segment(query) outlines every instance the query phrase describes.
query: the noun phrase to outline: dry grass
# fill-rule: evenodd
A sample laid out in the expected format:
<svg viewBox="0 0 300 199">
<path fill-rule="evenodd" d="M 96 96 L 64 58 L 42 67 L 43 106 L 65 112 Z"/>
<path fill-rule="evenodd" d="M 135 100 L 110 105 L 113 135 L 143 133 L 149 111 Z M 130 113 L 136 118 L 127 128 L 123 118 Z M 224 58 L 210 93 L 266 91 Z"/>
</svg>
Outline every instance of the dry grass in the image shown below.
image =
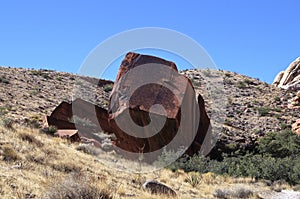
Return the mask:
<svg viewBox="0 0 300 199">
<path fill-rule="evenodd" d="M 74 198 L 109 198 L 166 198 L 170 199 L 170 196 L 154 195 L 142 189 L 141 186 L 146 180 L 156 180 L 166 184 L 175 190 L 179 198 L 216 198 L 212 195 L 218 190 L 224 190 L 235 185 L 240 184 L 254 192 L 257 189 L 252 180 L 244 178 L 239 179 L 235 179 L 227 177 L 218 176 L 212 173 L 203 174 L 195 173 L 186 173 L 180 170 L 174 172 L 164 169 L 144 174 L 135 174 L 117 171 L 104 165 L 94 156 L 78 150 L 78 145 L 69 143 L 64 140 L 50 136 L 33 129 L 14 126 L 15 131 L 0 126 L 0 194 L 2 198 L 43 198 L 47 199 Z M 269 189 L 265 185 L 259 189 Z"/>
</svg>

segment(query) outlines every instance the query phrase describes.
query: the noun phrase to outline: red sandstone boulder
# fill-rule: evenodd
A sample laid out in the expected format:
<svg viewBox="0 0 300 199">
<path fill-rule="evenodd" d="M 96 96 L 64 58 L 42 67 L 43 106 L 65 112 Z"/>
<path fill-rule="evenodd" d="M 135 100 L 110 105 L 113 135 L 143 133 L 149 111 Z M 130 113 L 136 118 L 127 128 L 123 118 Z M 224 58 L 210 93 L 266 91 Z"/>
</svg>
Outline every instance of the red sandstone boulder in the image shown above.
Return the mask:
<svg viewBox="0 0 300 199">
<path fill-rule="evenodd" d="M 181 147 L 185 149 L 187 154 L 191 155 L 200 151 L 201 146 L 209 128 L 210 122 L 205 110 L 203 98 L 199 94 L 197 102 L 194 90 L 190 81 L 184 76 L 179 74 L 174 63 L 156 57 L 132 53 L 128 53 L 122 62 L 110 97 L 109 111 L 110 125 L 111 129 L 117 137 L 116 146 L 127 152 L 137 153 L 136 154 L 153 152 L 170 145 L 171 150 Z M 152 127 L 148 128 L 149 124 Z"/>
<path fill-rule="evenodd" d="M 104 131 L 111 134 L 110 129 L 108 122 L 108 115 L 107 110 L 95 105 L 81 99 L 77 99 L 71 103 L 63 102 L 57 106 L 50 116 L 45 116 L 43 127 L 55 126 L 58 130 L 56 135 L 63 138 L 67 138 L 74 142 L 78 142 L 82 140 L 86 140 L 88 139 L 93 140 L 93 146 L 101 146 L 100 142 L 99 137 L 95 134 Z M 76 135 L 72 134 L 76 131 Z"/>
<path fill-rule="evenodd" d="M 94 131 L 102 131 L 110 132 L 110 128 L 108 122 L 108 115 L 106 110 L 98 106 L 78 98 L 71 103 L 63 102 L 57 106 L 50 116 L 46 117 L 44 126 L 48 126 L 53 125 L 60 129 L 65 129 L 88 128 Z"/>
</svg>

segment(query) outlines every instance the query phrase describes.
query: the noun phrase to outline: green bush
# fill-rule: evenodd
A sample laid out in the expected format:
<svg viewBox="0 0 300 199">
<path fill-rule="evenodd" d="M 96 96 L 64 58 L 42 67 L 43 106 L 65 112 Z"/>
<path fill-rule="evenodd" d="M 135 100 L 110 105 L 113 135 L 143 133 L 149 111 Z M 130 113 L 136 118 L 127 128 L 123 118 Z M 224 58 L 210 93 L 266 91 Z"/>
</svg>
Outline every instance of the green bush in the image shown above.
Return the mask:
<svg viewBox="0 0 300 199">
<path fill-rule="evenodd" d="M 46 79 L 51 79 L 51 77 L 47 74 L 49 73 L 46 73 L 42 70 L 32 70 L 31 73 L 31 75 L 38 76 L 40 76 Z"/>
<path fill-rule="evenodd" d="M 8 118 L 3 118 L 1 122 L 1 123 L 4 127 L 9 129 L 13 129 L 13 125 L 14 121 L 12 119 Z"/>
<path fill-rule="evenodd" d="M 7 114 L 8 112 L 6 108 L 7 107 L 0 107 L 0 116 Z"/>
<path fill-rule="evenodd" d="M 273 157 L 282 158 L 289 156 L 295 156 L 299 154 L 300 150 L 300 137 L 296 134 L 289 130 L 284 130 L 280 132 L 273 132 L 269 133 L 264 137 L 259 140 L 259 146 L 258 148 L 261 154 L 269 154 Z"/>
<path fill-rule="evenodd" d="M 52 125 L 50 125 L 47 129 L 47 133 L 53 135 L 57 132 L 57 127 Z"/>
<path fill-rule="evenodd" d="M 247 87 L 245 83 L 243 81 L 239 81 L 236 86 L 240 89 L 245 88 Z"/>
<path fill-rule="evenodd" d="M 292 185 L 300 183 L 300 158 L 299 154 L 300 150 L 300 137 L 289 130 L 284 130 L 280 132 L 274 132 L 266 134 L 266 136 L 258 140 L 258 144 L 254 150 L 256 152 L 249 152 L 243 155 L 239 154 L 238 150 L 229 155 L 227 154 L 222 154 L 223 159 L 220 161 L 199 155 L 195 155 L 192 157 L 183 157 L 178 160 L 168 167 L 173 170 L 182 169 L 188 172 L 194 171 L 202 173 L 212 172 L 217 174 L 228 175 L 235 177 L 251 177 L 257 179 L 264 179 L 273 181 L 284 180 Z"/>
<path fill-rule="evenodd" d="M 252 80 L 248 79 L 244 79 L 243 82 L 247 84 L 252 84 L 253 83 Z"/>
<path fill-rule="evenodd" d="M 274 99 L 275 102 L 280 102 L 280 100 L 281 102 L 280 97 L 276 96 Z"/>
<path fill-rule="evenodd" d="M 269 115 L 269 113 L 271 109 L 268 107 L 258 107 L 257 110 L 260 116 L 265 116 Z"/>
<path fill-rule="evenodd" d="M 10 83 L 8 79 L 4 76 L 1 76 L 0 79 L 0 83 L 10 84 L 8 83 Z"/>
<path fill-rule="evenodd" d="M 113 84 L 106 84 L 106 86 L 105 84 L 103 88 L 105 92 L 109 92 L 112 91 L 113 87 Z"/>
</svg>

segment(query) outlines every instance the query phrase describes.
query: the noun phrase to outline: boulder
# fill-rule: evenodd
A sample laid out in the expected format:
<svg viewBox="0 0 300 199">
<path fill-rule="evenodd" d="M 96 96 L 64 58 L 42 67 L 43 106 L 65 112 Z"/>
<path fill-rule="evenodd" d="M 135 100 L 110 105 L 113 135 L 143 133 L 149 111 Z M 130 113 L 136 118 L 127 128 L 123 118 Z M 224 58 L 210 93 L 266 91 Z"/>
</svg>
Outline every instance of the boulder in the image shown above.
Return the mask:
<svg viewBox="0 0 300 199">
<path fill-rule="evenodd" d="M 300 57 L 299 57 L 289 65 L 287 69 L 285 71 L 281 71 L 275 78 L 273 82 L 274 85 L 281 88 L 286 89 L 294 89 L 298 87 L 299 87 L 300 79 Z"/>
<path fill-rule="evenodd" d="M 61 138 L 65 138 L 72 142 L 80 142 L 81 140 L 79 135 L 78 130 L 74 129 L 75 130 L 71 129 L 72 130 L 68 129 L 64 130 L 65 129 L 60 129 L 53 135 L 56 136 L 57 136 Z"/>
<path fill-rule="evenodd" d="M 46 128 L 50 126 L 55 126 L 58 130 L 55 135 L 63 138 L 67 138 L 74 142 L 79 142 L 83 140 L 92 140 L 93 146 L 101 146 L 101 142 L 97 133 L 104 131 L 107 133 L 112 133 L 109 126 L 108 121 L 108 114 L 106 110 L 98 106 L 79 98 L 70 103 L 64 101 L 57 106 L 51 114 L 50 116 L 46 116 L 43 123 L 43 128 Z"/>
<path fill-rule="evenodd" d="M 84 129 L 88 128 L 94 131 L 105 131 L 110 133 L 110 130 L 108 122 L 108 115 L 107 111 L 103 108 L 86 101 L 79 98 L 70 103 L 64 101 L 56 107 L 54 111 L 52 112 L 50 116 L 47 116 L 44 122 L 44 127 L 52 125 L 56 126 L 59 129 L 73 129 L 80 128 Z M 76 126 L 75 123 L 73 123 L 76 122 Z"/>
<path fill-rule="evenodd" d="M 176 66 L 173 62 L 167 61 L 157 57 L 132 53 L 128 53 L 120 66 L 119 71 L 110 96 L 110 102 L 108 111 L 111 130 L 115 134 L 117 139 L 115 143 L 119 148 L 127 152 L 131 152 L 136 154 L 154 152 L 172 144 L 171 149 L 182 147 L 186 149 L 186 153 L 191 155 L 199 152 L 210 125 L 210 121 L 206 113 L 203 99 L 201 95 L 198 96 L 198 103 L 194 89 L 189 79 L 184 76 L 179 74 Z M 156 107 L 157 104 L 164 108 L 164 111 Z M 181 145 L 185 142 L 188 146 Z"/>
<path fill-rule="evenodd" d="M 300 119 L 297 119 L 295 123 L 292 124 L 292 132 L 293 130 L 296 134 L 300 135 Z"/>
<path fill-rule="evenodd" d="M 173 196 L 174 198 L 177 195 L 175 191 L 166 185 L 163 184 L 154 180 L 150 180 L 152 181 L 146 181 L 142 186 L 144 190 L 147 190 L 151 192 L 151 194 L 156 194 Z"/>
</svg>

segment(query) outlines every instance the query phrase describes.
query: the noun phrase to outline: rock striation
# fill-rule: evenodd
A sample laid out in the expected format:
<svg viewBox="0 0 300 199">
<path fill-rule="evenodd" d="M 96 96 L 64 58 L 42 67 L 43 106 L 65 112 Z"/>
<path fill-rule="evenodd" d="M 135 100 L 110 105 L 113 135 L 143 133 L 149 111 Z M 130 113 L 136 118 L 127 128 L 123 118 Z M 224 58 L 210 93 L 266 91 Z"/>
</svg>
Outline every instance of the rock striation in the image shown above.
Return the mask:
<svg viewBox="0 0 300 199">
<path fill-rule="evenodd" d="M 300 58 L 299 56 L 296 60 L 291 63 L 285 71 L 281 71 L 275 78 L 273 82 L 274 85 L 281 88 L 286 89 L 297 89 L 298 86 L 299 88 L 300 82 Z"/>
</svg>

